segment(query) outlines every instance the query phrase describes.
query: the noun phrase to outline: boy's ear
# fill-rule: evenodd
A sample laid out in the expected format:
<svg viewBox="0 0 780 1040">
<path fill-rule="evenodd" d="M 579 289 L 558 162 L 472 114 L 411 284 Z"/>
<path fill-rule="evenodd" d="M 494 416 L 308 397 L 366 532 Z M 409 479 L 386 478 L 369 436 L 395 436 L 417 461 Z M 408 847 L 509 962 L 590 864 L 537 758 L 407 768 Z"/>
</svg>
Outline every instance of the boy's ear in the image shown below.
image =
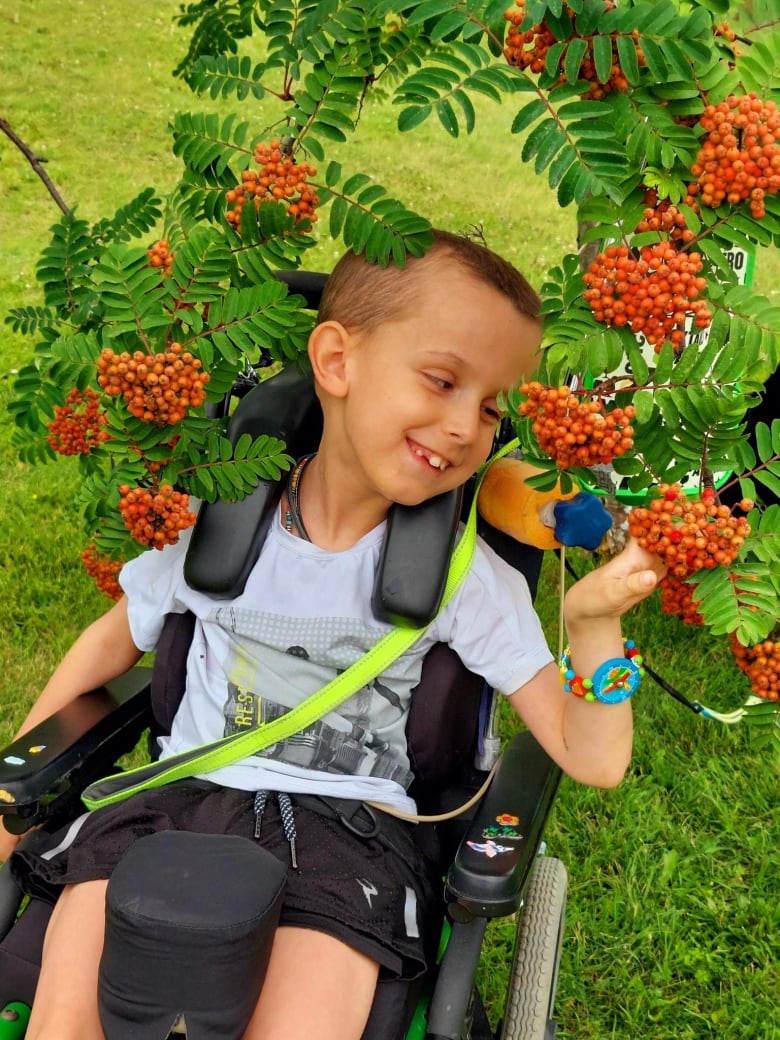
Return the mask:
<svg viewBox="0 0 780 1040">
<path fill-rule="evenodd" d="M 308 352 L 316 384 L 327 393 L 335 397 L 345 396 L 347 389 L 347 368 L 346 359 L 351 337 L 346 328 L 338 322 L 327 321 L 315 326 L 309 338 Z"/>
</svg>

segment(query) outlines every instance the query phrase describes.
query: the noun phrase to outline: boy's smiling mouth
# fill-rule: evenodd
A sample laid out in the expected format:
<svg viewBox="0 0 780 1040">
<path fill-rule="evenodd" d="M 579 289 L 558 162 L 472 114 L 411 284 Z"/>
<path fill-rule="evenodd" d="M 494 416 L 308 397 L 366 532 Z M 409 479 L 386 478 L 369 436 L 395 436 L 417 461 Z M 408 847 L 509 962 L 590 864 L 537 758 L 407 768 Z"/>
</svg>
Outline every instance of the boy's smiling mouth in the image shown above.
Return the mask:
<svg viewBox="0 0 780 1040">
<path fill-rule="evenodd" d="M 415 455 L 426 460 L 430 466 L 442 472 L 447 469 L 450 465 L 449 461 L 437 454 L 432 452 L 413 442 L 409 441 L 410 450 Z"/>
</svg>

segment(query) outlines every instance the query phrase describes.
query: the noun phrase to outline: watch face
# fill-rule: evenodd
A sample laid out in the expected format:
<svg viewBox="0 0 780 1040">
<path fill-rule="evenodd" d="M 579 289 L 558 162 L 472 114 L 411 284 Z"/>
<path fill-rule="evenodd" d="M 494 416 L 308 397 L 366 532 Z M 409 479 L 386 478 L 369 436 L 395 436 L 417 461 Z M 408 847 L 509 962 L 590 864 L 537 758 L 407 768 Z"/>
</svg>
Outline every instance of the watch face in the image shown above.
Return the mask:
<svg viewBox="0 0 780 1040">
<path fill-rule="evenodd" d="M 638 687 L 641 679 L 641 670 L 629 658 L 616 658 L 604 662 L 596 671 L 593 676 L 592 692 L 596 699 L 607 704 L 617 704 L 631 697 Z"/>
</svg>

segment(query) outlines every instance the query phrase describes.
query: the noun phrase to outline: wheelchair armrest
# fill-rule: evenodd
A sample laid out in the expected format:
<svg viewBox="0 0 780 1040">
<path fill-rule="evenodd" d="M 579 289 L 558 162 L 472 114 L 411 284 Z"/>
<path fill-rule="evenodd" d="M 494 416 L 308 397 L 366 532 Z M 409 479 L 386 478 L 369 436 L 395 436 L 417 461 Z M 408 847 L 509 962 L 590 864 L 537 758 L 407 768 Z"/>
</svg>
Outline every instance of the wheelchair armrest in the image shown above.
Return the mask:
<svg viewBox="0 0 780 1040">
<path fill-rule="evenodd" d="M 544 828 L 552 806 L 562 772 L 528 731 L 515 735 L 507 746 L 492 782 L 460 844 L 447 878 L 448 905 L 453 918 L 502 916 L 513 912 L 520 906 L 528 874 L 539 849 Z"/>
<path fill-rule="evenodd" d="M 81 791 L 92 781 L 111 771 L 117 759 L 134 748 L 142 732 L 150 723 L 150 668 L 136 667 L 101 688 L 83 694 L 29 731 L 0 752 L 0 813 L 9 832 L 20 833 L 66 811 L 78 803 Z"/>
</svg>

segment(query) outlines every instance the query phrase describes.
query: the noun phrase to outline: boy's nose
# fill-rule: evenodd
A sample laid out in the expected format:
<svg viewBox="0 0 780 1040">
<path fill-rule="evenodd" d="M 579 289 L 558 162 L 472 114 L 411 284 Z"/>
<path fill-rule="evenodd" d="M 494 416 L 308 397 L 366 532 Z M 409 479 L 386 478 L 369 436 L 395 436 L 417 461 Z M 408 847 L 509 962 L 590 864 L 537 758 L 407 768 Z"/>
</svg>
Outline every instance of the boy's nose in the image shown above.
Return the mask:
<svg viewBox="0 0 780 1040">
<path fill-rule="evenodd" d="M 445 429 L 448 435 L 460 443 L 468 444 L 473 443 L 480 425 L 480 414 L 478 410 L 463 402 L 449 408 L 445 421 Z"/>
</svg>

